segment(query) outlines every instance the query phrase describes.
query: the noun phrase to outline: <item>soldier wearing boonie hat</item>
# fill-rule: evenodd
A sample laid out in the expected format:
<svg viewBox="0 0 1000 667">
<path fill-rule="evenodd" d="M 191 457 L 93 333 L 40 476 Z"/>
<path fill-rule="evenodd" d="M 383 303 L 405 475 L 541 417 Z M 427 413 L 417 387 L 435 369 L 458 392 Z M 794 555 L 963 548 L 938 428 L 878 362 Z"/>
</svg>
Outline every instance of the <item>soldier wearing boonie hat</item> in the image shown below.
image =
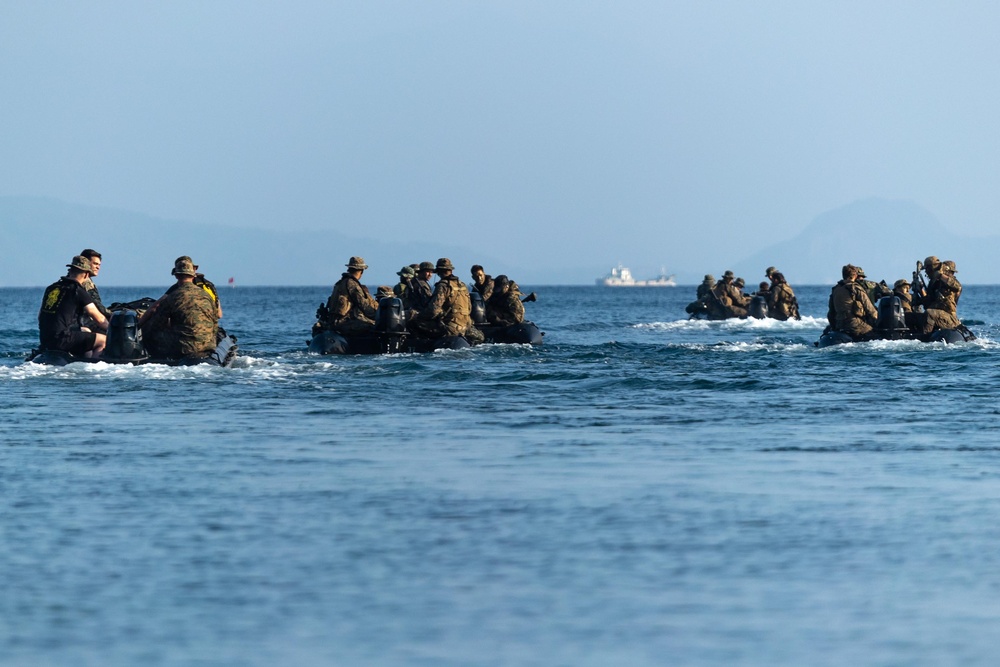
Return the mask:
<svg viewBox="0 0 1000 667">
<path fill-rule="evenodd" d="M 189 256 L 181 256 L 176 259 L 170 272 L 176 279 L 176 283 L 151 307 L 139 319 L 145 344 L 153 357 L 168 359 L 194 359 L 207 357 L 217 347 L 218 319 L 217 305 L 208 291 L 195 284 L 197 268 Z"/>
<path fill-rule="evenodd" d="M 472 343 L 482 342 L 484 336 L 473 325 L 471 315 L 471 299 L 467 286 L 453 273 L 454 267 L 450 259 L 443 257 L 436 262 L 435 271 L 440 278 L 435 286 L 430 302 L 416 313 L 412 321 L 413 328 L 416 333 L 433 338 L 449 336 L 464 336 Z"/>
<path fill-rule="evenodd" d="M 715 298 L 709 298 L 709 319 L 745 318 L 748 314 L 747 309 L 751 299 L 743 293 L 741 287 L 734 283 L 735 273 L 731 270 L 726 270 L 721 281 L 717 282 L 710 292 Z"/>
<path fill-rule="evenodd" d="M 419 264 L 416 271 L 416 276 L 411 282 L 411 287 L 409 291 L 409 302 L 408 309 L 413 310 L 419 310 L 425 307 L 429 304 L 433 293 L 433 289 L 430 284 L 430 279 L 435 270 L 435 265 L 430 262 L 426 261 Z"/>
<path fill-rule="evenodd" d="M 371 332 L 374 328 L 378 303 L 372 296 L 367 287 L 360 282 L 363 272 L 369 267 L 361 256 L 352 256 L 346 265 L 347 269 L 335 285 L 326 305 L 327 317 L 326 327 L 347 336 L 360 335 Z"/>
<path fill-rule="evenodd" d="M 105 347 L 106 338 L 104 334 L 80 326 L 80 317 L 86 316 L 92 319 L 96 327 L 106 331 L 108 326 L 108 320 L 100 311 L 83 285 L 92 268 L 89 259 L 82 255 L 76 255 L 67 266 L 67 275 L 46 288 L 38 315 L 40 346 L 42 350 L 55 350 L 67 352 L 79 356 L 99 356 Z"/>
</svg>

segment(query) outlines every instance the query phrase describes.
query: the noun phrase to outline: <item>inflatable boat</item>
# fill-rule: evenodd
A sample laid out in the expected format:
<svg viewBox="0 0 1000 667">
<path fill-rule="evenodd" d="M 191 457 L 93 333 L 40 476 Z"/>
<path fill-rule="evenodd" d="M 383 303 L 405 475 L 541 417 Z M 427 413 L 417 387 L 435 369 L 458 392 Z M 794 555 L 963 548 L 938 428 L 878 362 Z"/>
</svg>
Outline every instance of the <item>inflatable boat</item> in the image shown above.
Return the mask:
<svg viewBox="0 0 1000 667">
<path fill-rule="evenodd" d="M 139 326 L 139 317 L 155 300 L 148 297 L 133 302 L 112 304 L 106 346 L 100 358 L 81 357 L 62 350 L 33 350 L 26 360 L 33 363 L 60 366 L 78 362 L 94 363 L 99 362 L 136 365 L 153 363 L 175 366 L 210 365 L 230 367 L 237 357 L 238 347 L 236 337 L 228 334 L 220 327 L 217 336 L 218 345 L 208 356 L 201 358 L 184 358 L 176 359 L 152 357 L 142 342 L 142 332 Z"/>
<path fill-rule="evenodd" d="M 463 349 L 479 343 L 462 336 L 450 336 L 435 338 L 421 337 L 410 332 L 406 326 L 407 317 L 400 298 L 386 297 L 379 301 L 374 331 L 362 334 L 351 335 L 324 329 L 316 331 L 308 344 L 308 351 L 322 355 L 339 354 L 383 354 L 411 352 L 423 353 L 443 349 Z M 473 325 L 482 332 L 486 343 L 501 343 L 538 345 L 542 343 L 542 333 L 534 323 L 526 321 L 508 326 L 490 325 L 486 323 L 484 306 L 481 296 L 474 292 L 471 296 Z M 321 303 L 320 312 L 325 309 Z"/>
<path fill-rule="evenodd" d="M 917 340 L 923 342 L 942 342 L 951 344 L 976 340 L 975 335 L 963 325 L 950 329 L 940 329 L 927 334 L 916 331 L 906 323 L 906 314 L 902 308 L 901 300 L 895 296 L 886 296 L 879 299 L 877 308 L 878 314 L 877 321 L 872 332 L 862 340 L 858 341 L 845 333 L 833 330 L 828 326 L 815 345 L 821 348 L 841 344 L 877 340 Z"/>
</svg>

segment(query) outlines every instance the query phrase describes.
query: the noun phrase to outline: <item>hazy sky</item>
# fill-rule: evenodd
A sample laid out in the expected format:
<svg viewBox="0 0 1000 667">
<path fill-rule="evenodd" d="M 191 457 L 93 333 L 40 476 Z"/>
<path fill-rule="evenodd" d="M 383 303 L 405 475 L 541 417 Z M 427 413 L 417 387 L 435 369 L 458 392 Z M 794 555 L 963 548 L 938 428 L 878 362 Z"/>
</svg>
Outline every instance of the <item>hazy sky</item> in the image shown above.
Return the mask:
<svg viewBox="0 0 1000 667">
<path fill-rule="evenodd" d="M 818 214 L 866 196 L 912 199 L 938 216 L 949 229 L 971 235 L 995 233 L 1000 212 L 1000 38 L 1000 2 L 511 2 L 94 2 L 3 1 L 0 7 L 0 195 L 41 195 L 177 219 L 276 229 L 333 228 L 359 236 L 407 240 L 431 235 L 489 245 L 493 256 L 563 265 L 674 266 L 743 256 L 796 233 Z"/>
</svg>

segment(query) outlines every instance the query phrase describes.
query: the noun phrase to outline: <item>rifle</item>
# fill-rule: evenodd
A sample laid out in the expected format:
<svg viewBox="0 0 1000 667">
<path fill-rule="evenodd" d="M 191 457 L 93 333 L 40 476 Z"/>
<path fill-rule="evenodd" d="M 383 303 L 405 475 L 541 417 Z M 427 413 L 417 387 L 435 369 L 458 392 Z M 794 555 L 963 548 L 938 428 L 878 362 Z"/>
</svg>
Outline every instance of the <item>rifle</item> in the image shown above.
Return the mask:
<svg viewBox="0 0 1000 667">
<path fill-rule="evenodd" d="M 921 306 L 923 301 L 927 296 L 927 287 L 921 274 L 924 267 L 921 261 L 916 260 L 916 270 L 913 272 L 911 286 L 914 306 Z"/>
<path fill-rule="evenodd" d="M 523 304 L 524 303 L 533 302 L 537 301 L 537 296 L 535 292 L 530 292 L 526 297 L 521 300 Z"/>
</svg>

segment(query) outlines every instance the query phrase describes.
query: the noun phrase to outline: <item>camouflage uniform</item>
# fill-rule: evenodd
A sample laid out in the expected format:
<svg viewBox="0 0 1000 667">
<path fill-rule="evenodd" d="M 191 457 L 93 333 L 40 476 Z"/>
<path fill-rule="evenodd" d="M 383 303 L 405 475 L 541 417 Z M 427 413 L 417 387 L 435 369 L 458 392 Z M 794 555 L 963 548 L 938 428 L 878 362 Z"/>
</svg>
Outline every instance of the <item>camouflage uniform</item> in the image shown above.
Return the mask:
<svg viewBox="0 0 1000 667">
<path fill-rule="evenodd" d="M 873 325 L 877 320 L 877 312 L 863 287 L 854 280 L 840 280 L 831 292 L 828 318 L 835 330 L 849 335 L 856 340 L 863 339 L 873 330 Z"/>
<path fill-rule="evenodd" d="M 939 329 L 952 329 L 958 327 L 961 323 L 957 316 L 957 306 L 962 290 L 962 285 L 949 270 L 942 266 L 935 274 L 927 288 L 928 297 L 924 302 L 926 311 L 922 329 L 923 333 L 927 334 Z"/>
<path fill-rule="evenodd" d="M 154 356 L 170 358 L 203 358 L 216 349 L 218 328 L 217 306 L 205 290 L 191 282 L 184 282 L 176 285 L 174 289 L 159 301 L 148 321 L 143 324 L 143 334 L 150 351 Z"/>
<path fill-rule="evenodd" d="M 409 303 L 406 309 L 420 310 L 424 309 L 430 302 L 435 291 L 428 282 L 419 278 L 413 278 L 410 283 L 407 290 L 409 297 Z"/>
<path fill-rule="evenodd" d="M 471 301 L 466 284 L 453 274 L 441 278 L 436 285 L 430 301 L 425 307 L 416 314 L 413 324 L 414 328 L 421 333 L 434 337 L 465 335 L 472 326 L 471 311 Z"/>
<path fill-rule="evenodd" d="M 402 300 L 404 309 L 408 307 L 409 300 L 408 293 L 411 282 L 415 276 L 415 272 L 413 268 L 409 266 L 404 266 L 397 274 L 401 279 L 392 289 L 394 296 Z"/>
<path fill-rule="evenodd" d="M 499 284 L 494 283 L 494 290 L 486 305 L 486 317 L 488 322 L 494 325 L 507 326 L 524 322 L 524 306 L 520 299 L 520 292 L 515 282 L 510 282 L 503 286 L 501 285 L 504 281 L 497 280 Z"/>
<path fill-rule="evenodd" d="M 727 271 L 722 281 L 718 282 L 712 290 L 714 297 L 709 302 L 710 317 L 717 319 L 737 318 L 745 318 L 748 314 L 747 310 L 750 300 L 732 281 L 733 275 L 731 271 Z"/>
<path fill-rule="evenodd" d="M 484 274 L 484 279 L 482 283 L 474 282 L 471 287 L 480 294 L 485 302 L 488 302 L 494 292 L 495 286 L 494 280 L 489 274 Z"/>
<path fill-rule="evenodd" d="M 905 279 L 901 279 L 894 282 L 892 296 L 897 296 L 900 300 L 901 306 L 904 313 L 909 313 L 913 312 L 913 297 L 909 291 L 910 285 Z"/>
<path fill-rule="evenodd" d="M 699 301 L 704 301 L 710 298 L 710 293 L 716 283 L 712 275 L 705 275 L 704 279 L 701 284 L 698 285 L 697 290 L 696 299 Z"/>
<path fill-rule="evenodd" d="M 367 287 L 363 285 L 349 273 L 344 273 L 341 278 L 334 286 L 332 293 L 327 302 L 327 307 L 329 320 L 328 325 L 330 329 L 343 334 L 356 334 L 363 333 L 373 330 L 378 304 L 371 295 Z"/>
<path fill-rule="evenodd" d="M 777 320 L 801 319 L 799 312 L 797 300 L 793 291 L 780 272 L 772 272 L 773 284 L 765 295 L 767 299 L 769 316 Z"/>
</svg>

